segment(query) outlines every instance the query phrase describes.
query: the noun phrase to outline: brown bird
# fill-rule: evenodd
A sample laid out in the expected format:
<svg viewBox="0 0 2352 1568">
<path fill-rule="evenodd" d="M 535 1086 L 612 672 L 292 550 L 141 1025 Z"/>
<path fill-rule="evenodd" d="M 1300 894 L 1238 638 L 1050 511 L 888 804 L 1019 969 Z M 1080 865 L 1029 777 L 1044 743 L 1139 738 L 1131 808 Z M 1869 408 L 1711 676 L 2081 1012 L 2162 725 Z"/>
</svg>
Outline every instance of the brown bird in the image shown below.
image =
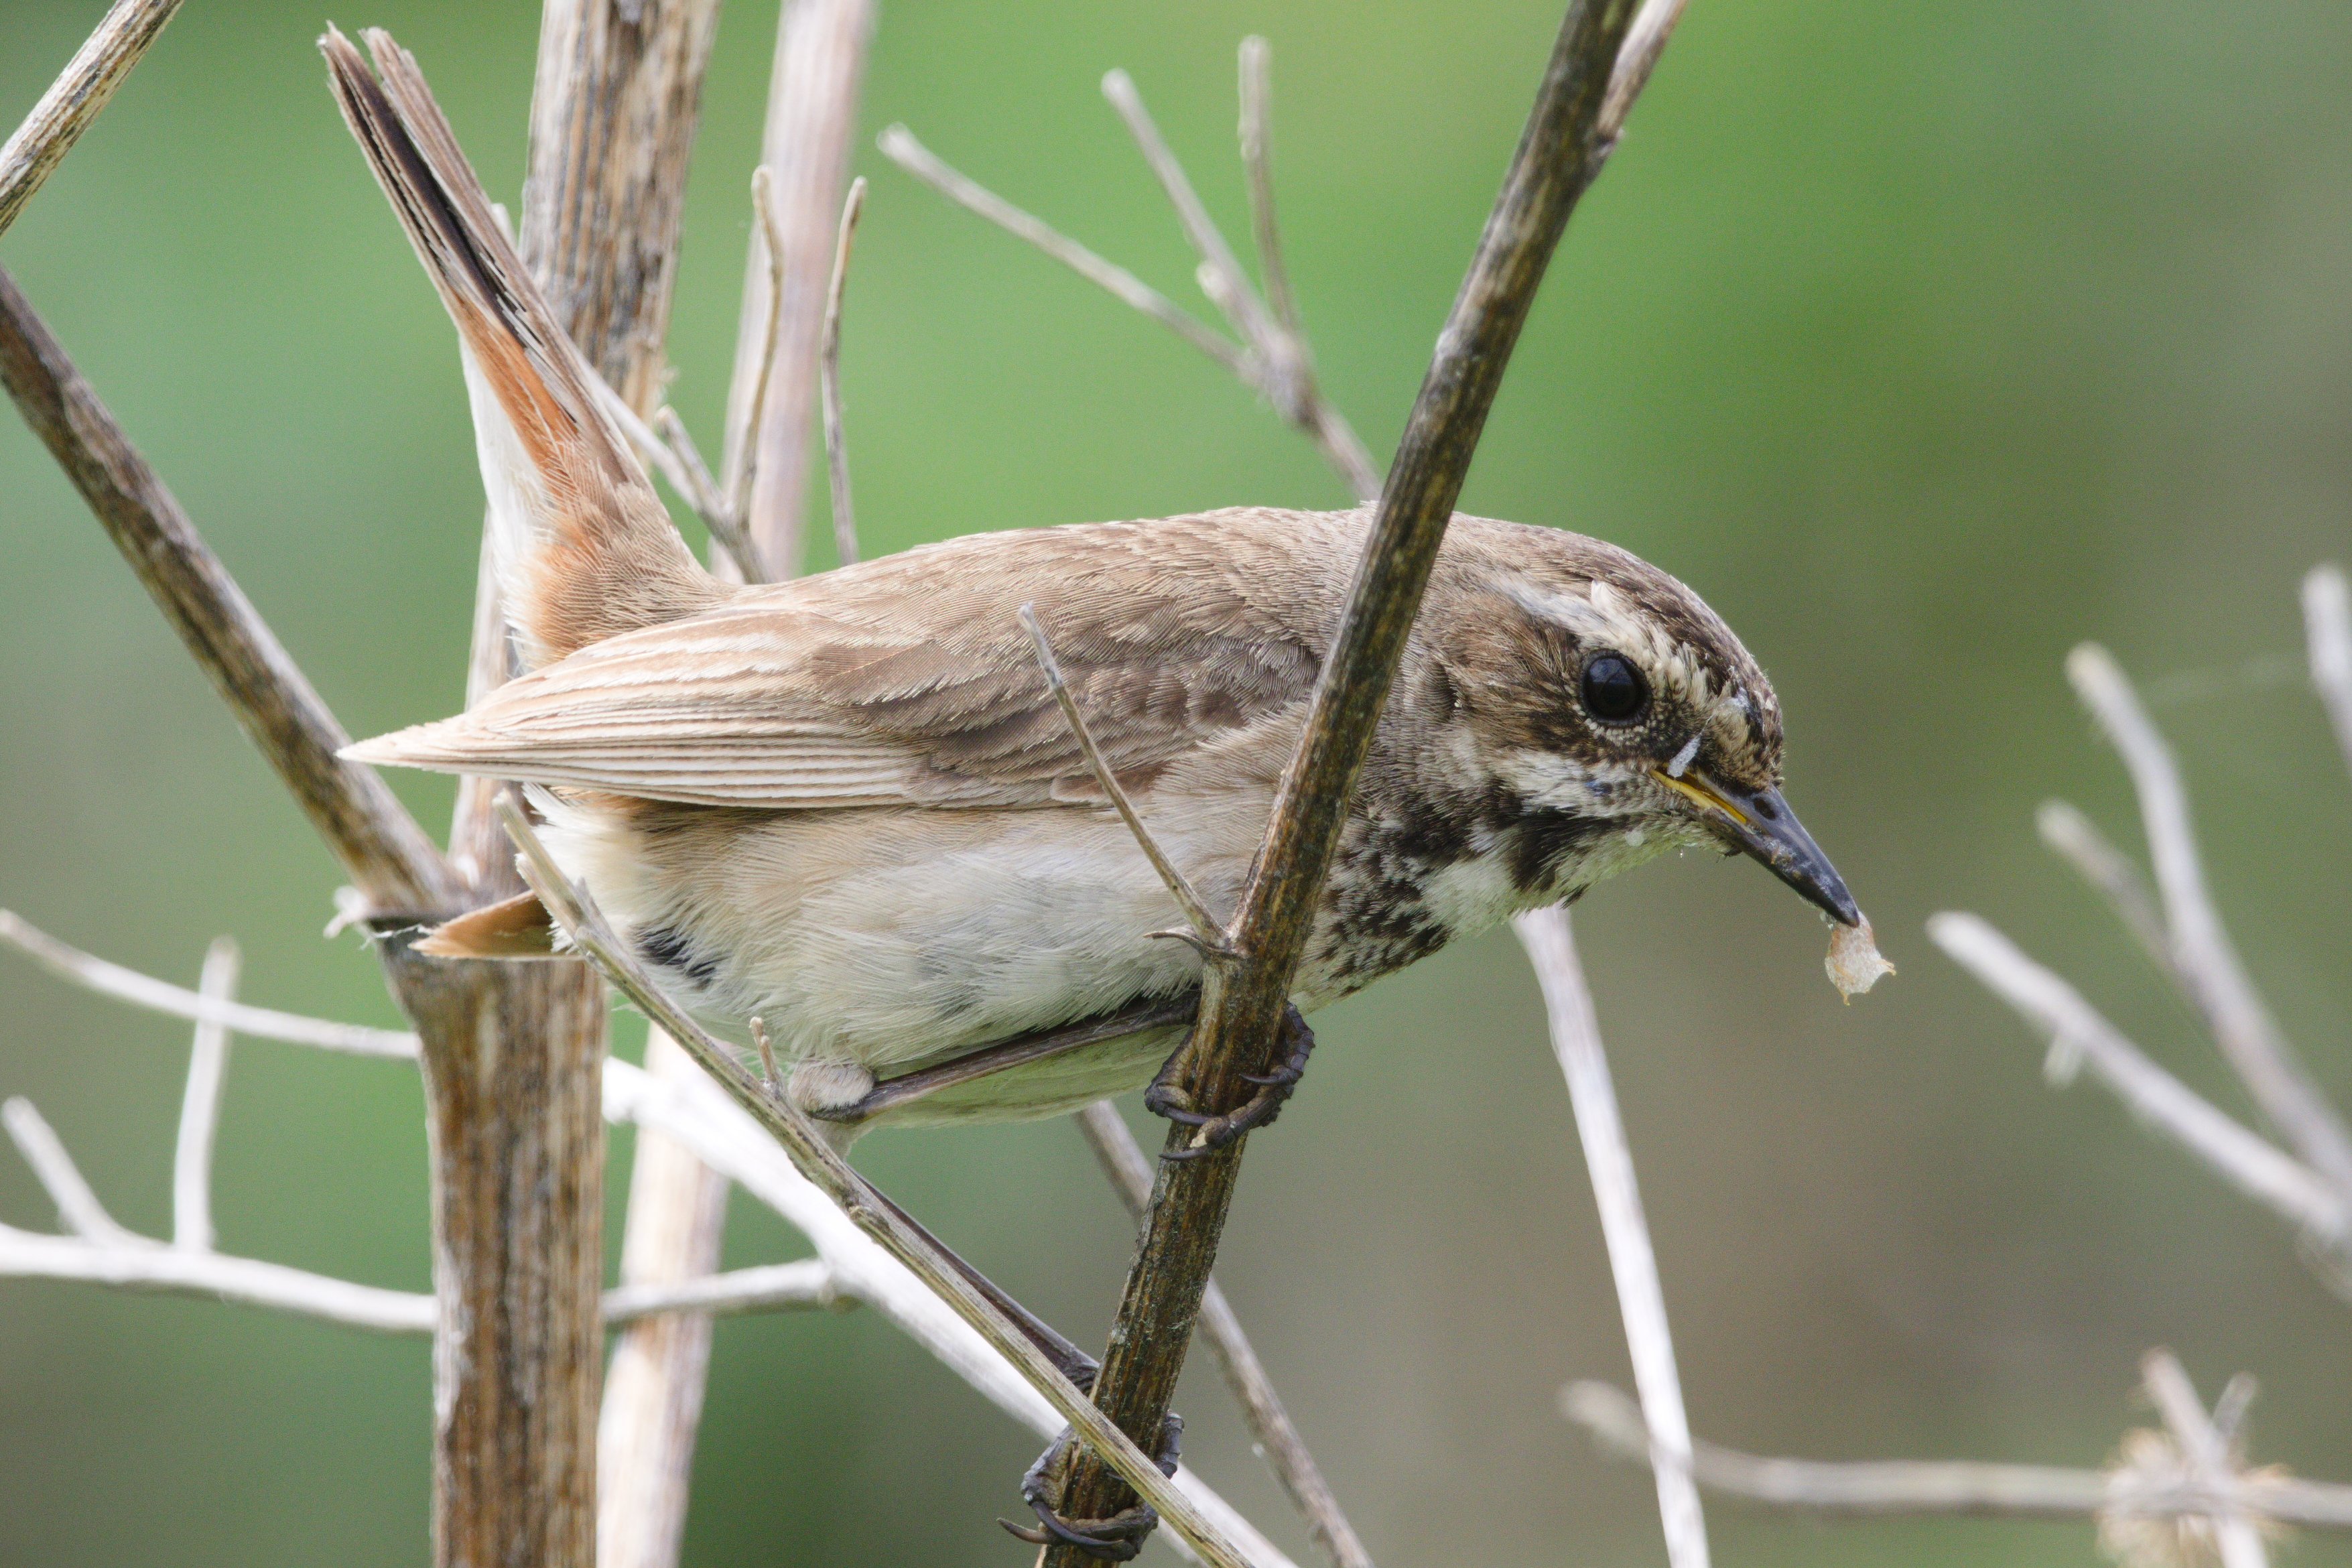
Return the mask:
<svg viewBox="0 0 2352 1568">
<path fill-rule="evenodd" d="M 351 758 L 528 781 L 551 850 L 690 1008 L 725 1033 L 763 1017 L 803 1108 L 838 1127 L 1054 1114 L 1146 1082 L 1182 1034 L 1202 960 L 1185 943 L 1155 940 L 1182 915 L 1103 794 L 1050 692 L 1019 611 L 1032 605 L 1112 771 L 1169 856 L 1219 913 L 1238 903 L 1341 607 L 1370 514 L 1259 509 L 975 535 L 772 586 L 723 584 L 693 561 L 514 251 L 407 55 L 371 34 L 381 85 L 347 40 L 325 40 L 339 100 L 460 331 L 505 605 L 530 668 L 466 713 L 352 746 Z M 1683 584 L 1619 548 L 1573 533 L 1465 516 L 1454 520 L 1359 786 L 1292 999 L 1309 1011 L 1523 909 L 1576 898 L 1601 879 L 1680 846 L 1721 846 L 1755 857 L 1840 923 L 1860 919 L 1848 890 L 1781 798 L 1781 717 L 1769 680 L 1725 624 Z M 545 914 L 525 899 L 459 919 L 423 946 L 445 953 L 508 957 L 553 950 Z"/>
</svg>

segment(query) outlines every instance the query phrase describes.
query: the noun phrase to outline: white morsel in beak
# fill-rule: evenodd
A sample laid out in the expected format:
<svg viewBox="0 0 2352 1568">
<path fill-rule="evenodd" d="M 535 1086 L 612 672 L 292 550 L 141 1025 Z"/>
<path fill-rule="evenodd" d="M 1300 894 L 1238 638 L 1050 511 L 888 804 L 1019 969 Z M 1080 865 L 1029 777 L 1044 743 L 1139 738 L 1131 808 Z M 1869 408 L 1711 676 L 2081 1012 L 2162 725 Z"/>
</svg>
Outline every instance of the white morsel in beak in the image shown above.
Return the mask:
<svg viewBox="0 0 2352 1568">
<path fill-rule="evenodd" d="M 1845 999 L 1869 991 L 1880 978 L 1895 973 L 1895 967 L 1882 956 L 1876 947 L 1871 924 L 1865 916 L 1859 927 L 1833 923 L 1824 966 L 1829 979 Z"/>
</svg>

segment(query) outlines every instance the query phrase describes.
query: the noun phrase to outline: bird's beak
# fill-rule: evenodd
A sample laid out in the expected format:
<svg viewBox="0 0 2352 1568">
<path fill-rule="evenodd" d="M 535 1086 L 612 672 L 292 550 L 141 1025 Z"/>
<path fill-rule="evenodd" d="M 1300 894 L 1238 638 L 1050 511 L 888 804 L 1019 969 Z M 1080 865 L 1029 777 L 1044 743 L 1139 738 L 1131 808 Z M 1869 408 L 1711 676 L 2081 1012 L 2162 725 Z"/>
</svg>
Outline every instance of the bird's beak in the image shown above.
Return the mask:
<svg viewBox="0 0 2352 1568">
<path fill-rule="evenodd" d="M 1696 804 L 1702 820 L 1738 850 L 1759 861 L 1788 885 L 1843 925 L 1861 925 L 1862 914 L 1839 874 L 1795 816 L 1777 788 L 1748 791 L 1724 784 L 1693 768 L 1678 778 L 1654 769 L 1652 777 Z"/>
</svg>

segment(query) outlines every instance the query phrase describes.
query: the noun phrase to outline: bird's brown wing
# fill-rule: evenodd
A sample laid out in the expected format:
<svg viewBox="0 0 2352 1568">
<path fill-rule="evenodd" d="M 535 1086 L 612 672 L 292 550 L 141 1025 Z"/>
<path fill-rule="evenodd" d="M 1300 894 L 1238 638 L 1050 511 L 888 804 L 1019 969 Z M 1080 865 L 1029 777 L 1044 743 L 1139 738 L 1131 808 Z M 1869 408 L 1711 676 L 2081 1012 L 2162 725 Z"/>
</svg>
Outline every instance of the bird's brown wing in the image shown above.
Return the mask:
<svg viewBox="0 0 2352 1568">
<path fill-rule="evenodd" d="M 1034 604 L 1088 725 L 1122 783 L 1146 782 L 1180 755 L 1281 716 L 1309 695 L 1323 644 L 1318 605 L 1339 604 L 1324 576 L 1346 567 L 1346 550 L 1302 569 L 1266 561 L 1263 521 L 1303 515 L 1242 513 L 971 536 L 814 578 L 749 592 L 727 606 L 609 639 L 508 684 L 467 714 L 365 742 L 345 753 L 362 760 L 514 778 L 658 800 L 761 808 L 1045 805 L 1093 794 L 1078 745 L 1047 689 L 1018 610 Z"/>
</svg>

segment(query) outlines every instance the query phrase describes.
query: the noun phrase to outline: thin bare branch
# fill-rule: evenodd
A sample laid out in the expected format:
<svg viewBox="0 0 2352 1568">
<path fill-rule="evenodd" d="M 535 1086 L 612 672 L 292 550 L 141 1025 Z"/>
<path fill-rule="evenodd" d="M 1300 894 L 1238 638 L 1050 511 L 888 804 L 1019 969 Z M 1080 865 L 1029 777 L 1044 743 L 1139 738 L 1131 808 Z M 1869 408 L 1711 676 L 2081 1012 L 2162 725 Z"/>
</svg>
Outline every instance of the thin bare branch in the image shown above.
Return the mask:
<svg viewBox="0 0 2352 1568">
<path fill-rule="evenodd" d="M 828 480 L 838 564 L 855 564 L 860 555 L 851 496 L 839 377 L 840 327 L 845 281 L 852 244 L 868 184 L 862 175 L 852 182 L 843 207 L 828 289 L 821 341 L 820 371 L 824 429 L 828 465 Z"/>
<path fill-rule="evenodd" d="M 1287 1412 L 1220 1285 L 1213 1277 L 1203 1294 L 1199 1330 L 1209 1344 L 1259 1451 L 1307 1525 L 1310 1537 L 1337 1568 L 1372 1568 L 1372 1561 Z M 1106 1100 L 1084 1107 L 1076 1117 L 1080 1131 L 1134 1222 L 1140 1226 L 1150 1204 L 1153 1179 L 1151 1163 L 1113 1104 Z"/>
<path fill-rule="evenodd" d="M 761 428 L 775 373 L 775 362 L 785 302 L 785 243 L 774 209 L 773 174 L 763 163 L 753 171 L 751 186 L 755 228 L 763 238 L 760 250 L 767 258 L 768 283 L 764 324 L 751 373 L 750 390 L 740 429 L 730 429 L 730 444 L 740 443 L 742 457 L 726 490 L 727 512 L 761 572 L 756 581 L 770 577 L 747 522 L 760 469 L 761 443 L 751 436 Z M 793 574 L 793 567 L 788 561 L 783 567 L 785 575 Z"/>
<path fill-rule="evenodd" d="M 158 478 L 5 272 L 0 272 L 0 374 L 23 416 L 52 452 L 176 632 L 357 887 L 381 912 L 416 915 L 446 910 L 457 896 L 455 879 L 436 846 L 373 771 L 337 758 L 348 736 Z"/>
<path fill-rule="evenodd" d="M 1277 324 L 1295 340 L 1304 341 L 1304 332 L 1281 250 L 1271 175 L 1271 48 L 1265 37 L 1253 35 L 1241 41 L 1238 62 L 1240 111 L 1238 133 L 1252 214 L 1254 237 L 1265 301 Z"/>
<path fill-rule="evenodd" d="M 1690 1468 L 1691 1439 L 1656 1262 L 1591 997 L 1581 971 L 1566 908 L 1555 907 L 1522 913 L 1512 921 L 1544 995 L 1551 1043 L 1566 1080 L 1600 1215 L 1652 1456 L 1668 1558 L 1674 1568 L 1706 1568 L 1710 1560 L 1703 1512 Z"/>
<path fill-rule="evenodd" d="M 2145 1056 L 2062 978 L 2036 963 L 1989 923 L 1971 914 L 1947 912 L 1931 917 L 1927 928 L 1932 940 L 2038 1029 L 2051 1037 L 2063 1070 L 2078 1057 L 2138 1118 L 2195 1153 L 2233 1186 L 2323 1242 L 2341 1247 L 2352 1233 L 2352 1218 L 2343 1199 L 2317 1173 L 2221 1111 Z"/>
<path fill-rule="evenodd" d="M 2352 764 L 2352 600 L 2342 568 L 2326 563 L 2306 574 L 2302 589 L 2312 680 L 2320 696 L 2347 764 Z"/>
<path fill-rule="evenodd" d="M 2069 864 L 2096 892 L 2100 893 L 2160 972 L 2185 990 L 2163 920 L 2137 867 L 2079 810 L 2063 800 L 2045 801 L 2036 812 L 2037 830 L 2045 846 Z"/>
<path fill-rule="evenodd" d="M 2264 1115 L 2306 1162 L 2352 1204 L 2352 1136 L 2282 1036 L 2242 967 L 2205 886 L 2186 794 L 2169 750 L 2147 716 L 2124 673 L 2104 649 L 2086 643 L 2073 651 L 2065 666 L 2071 682 L 2124 761 L 2137 793 L 2177 967 L 2224 1055 Z"/>
<path fill-rule="evenodd" d="M 1643 89 L 1684 10 L 1687 0 L 1646 0 L 1625 37 L 1600 118 L 1601 133 L 1613 141 L 1619 134 L 1635 100 Z"/>
<path fill-rule="evenodd" d="M 284 1041 L 360 1056 L 415 1058 L 418 1038 L 412 1033 L 316 1019 L 201 994 L 82 952 L 37 929 L 11 911 L 0 910 L 0 942 L 16 948 L 58 976 L 81 987 L 162 1014 L 211 1024 L 247 1037 Z"/>
<path fill-rule="evenodd" d="M 1356 781 L 1494 395 L 1554 246 L 1608 152 L 1596 121 L 1633 6 L 1625 0 L 1572 0 L 1525 132 L 1444 330 L 1381 499 L 1294 757 L 1286 769 L 1250 883 L 1231 928 L 1244 962 L 1205 966 L 1199 1021 L 1171 1065 L 1175 1088 L 1204 1113 L 1227 1114 L 1244 1101 L 1275 1045 Z M 1244 1139 L 1220 1149 L 1195 1148 L 1190 1128 L 1172 1131 L 1148 1220 L 1093 1395 L 1126 1433 L 1158 1434 L 1166 1415 L 1238 1176 Z M 1057 1504 L 1067 1518 L 1108 1519 L 1128 1505 L 1128 1489 L 1081 1454 Z M 1073 1548 L 1049 1549 L 1045 1568 L 1087 1568 Z"/>
<path fill-rule="evenodd" d="M 437 1304 L 434 1295 L 373 1287 L 260 1260 L 193 1249 L 164 1247 L 126 1232 L 127 1241 L 43 1235 L 0 1225 L 0 1278 L 41 1279 L 88 1283 L 137 1291 L 184 1295 L 259 1307 L 363 1330 L 403 1335 L 430 1335 L 437 1323 Z M 798 1310 L 835 1310 L 856 1303 L 840 1289 L 829 1266 L 817 1259 L 738 1270 L 662 1287 L 624 1287 L 604 1292 L 603 1315 L 608 1327 L 623 1327 L 651 1317 L 684 1312 L 722 1316 Z"/>
<path fill-rule="evenodd" d="M 771 170 L 773 225 L 755 225 L 747 261 L 721 471 L 733 483 L 748 468 L 758 471 L 747 507 L 738 510 L 772 578 L 791 577 L 800 571 L 802 515 L 806 498 L 813 405 L 827 278 L 849 162 L 866 48 L 874 23 L 875 0 L 788 0 L 781 8 L 760 161 Z M 764 374 L 771 382 L 757 422 L 747 419 L 753 379 Z M 755 348 L 771 309 L 779 323 L 766 353 Z"/>
<path fill-rule="evenodd" d="M 111 1217 L 79 1170 L 59 1138 L 28 1099 L 14 1096 L 0 1105 L 0 1123 L 56 1205 L 64 1228 L 90 1244 L 117 1248 L 144 1248 L 157 1245 L 129 1231 Z"/>
<path fill-rule="evenodd" d="M 1070 690 L 1033 605 L 1023 605 L 1018 616 L 1032 637 L 1045 681 L 1078 742 L 1093 777 L 1121 818 L 1192 928 L 1194 945 L 1206 955 L 1221 958 L 1234 957 L 1228 934 L 1181 872 L 1159 847 L 1106 761 Z"/>
<path fill-rule="evenodd" d="M 215 1021 L 199 1021 L 195 1028 L 174 1153 L 173 1246 L 208 1252 L 215 1243 L 210 1198 L 212 1159 L 230 1036 L 226 1026 Z M 223 935 L 210 944 L 201 973 L 199 994 L 208 1000 L 231 1001 L 242 960 L 236 942 Z"/>
<path fill-rule="evenodd" d="M 2267 1470 L 2241 1475 L 2219 1497 L 2178 1477 L 2152 1483 L 2132 1472 L 1969 1462 L 1906 1461 L 1829 1462 L 1753 1456 L 1698 1439 L 1692 1447 L 1693 1474 L 1707 1489 L 1771 1506 L 1859 1515 L 1948 1514 L 2084 1519 L 2106 1514 L 2162 1519 L 2231 1508 L 2284 1523 L 2352 1530 L 2352 1487 L 2297 1479 Z M 1579 1381 L 1560 1391 L 1562 1415 L 1588 1429 L 1612 1456 L 1648 1463 L 1649 1441 L 1639 1405 L 1630 1395 L 1605 1384 Z"/>
<path fill-rule="evenodd" d="M 882 132 L 877 143 L 887 157 L 942 195 L 1028 243 L 1145 315 L 1164 325 L 1249 384 L 1256 384 L 1246 353 L 1143 281 L 951 168 L 918 141 L 904 124 L 892 124 Z"/>
<path fill-rule="evenodd" d="M 1246 1559 L 1135 1444 L 1047 1361 L 1042 1352 L 921 1237 L 907 1229 L 788 1098 L 769 1093 L 730 1052 L 668 999 L 625 943 L 614 934 L 582 888 L 568 881 L 541 843 L 514 796 L 501 801 L 501 815 L 524 858 L 526 877 L 580 952 L 653 1021 L 664 1029 L 785 1149 L 801 1173 L 839 1205 L 856 1224 L 938 1295 L 1022 1373 L 1073 1426 L 1086 1449 L 1104 1458 L 1205 1560 L 1220 1568 L 1245 1568 Z"/>
<path fill-rule="evenodd" d="M 2212 1422 L 2179 1360 L 2167 1350 L 2148 1352 L 2142 1363 L 2144 1386 L 2169 1430 L 2194 1481 L 2206 1490 L 2221 1495 L 2231 1489 L 2237 1467 L 2229 1446 Z M 2267 1554 L 2254 1520 L 2236 1509 L 2221 1509 L 2209 1515 L 2223 1568 L 2267 1568 Z"/>
<path fill-rule="evenodd" d="M 179 8 L 182 0 L 118 0 L 0 151 L 0 233 L 5 232 Z"/>
</svg>

